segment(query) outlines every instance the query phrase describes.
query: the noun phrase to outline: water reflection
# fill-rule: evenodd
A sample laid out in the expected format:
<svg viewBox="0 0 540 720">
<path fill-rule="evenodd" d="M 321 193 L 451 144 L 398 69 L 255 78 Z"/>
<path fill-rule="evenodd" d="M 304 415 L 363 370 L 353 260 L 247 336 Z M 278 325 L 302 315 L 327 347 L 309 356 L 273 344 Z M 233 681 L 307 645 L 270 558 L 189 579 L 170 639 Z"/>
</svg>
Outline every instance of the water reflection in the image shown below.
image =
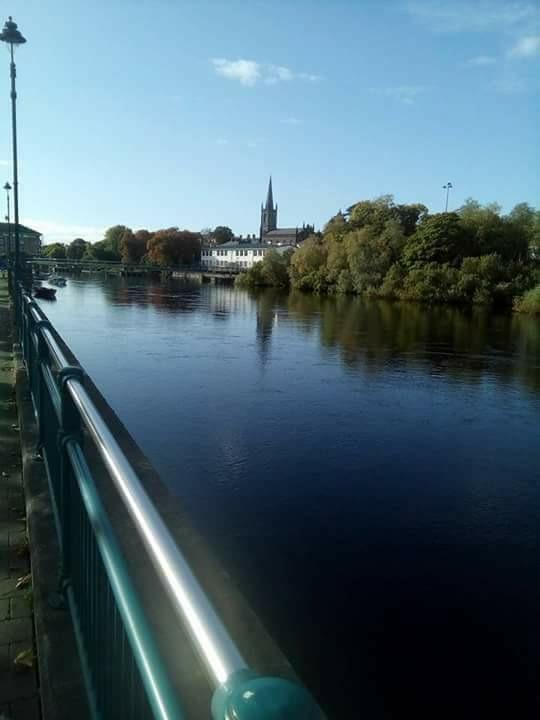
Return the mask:
<svg viewBox="0 0 540 720">
<path fill-rule="evenodd" d="M 46 311 L 167 483 L 179 497 L 300 674 L 328 710 L 329 718 L 356 718 L 363 713 L 371 718 L 432 717 L 538 717 L 537 677 L 540 670 L 539 629 L 538 520 L 540 513 L 540 463 L 537 428 L 540 411 L 540 327 L 536 318 L 492 314 L 484 309 L 428 308 L 343 297 L 324 297 L 267 290 L 255 293 L 199 283 L 73 280 Z"/>
<path fill-rule="evenodd" d="M 220 322 L 234 316 L 255 317 L 254 330 L 262 366 L 268 361 L 272 336 L 280 318 L 286 324 L 292 324 L 306 336 L 316 335 L 322 347 L 338 351 L 342 362 L 348 369 L 376 373 L 389 367 L 406 367 L 430 366 L 430 372 L 474 383 L 481 382 L 484 373 L 488 373 L 502 382 L 520 380 L 534 390 L 540 389 L 540 322 L 535 317 L 513 314 L 495 314 L 483 307 L 467 309 L 445 306 L 429 308 L 414 304 L 396 303 L 345 296 L 323 297 L 297 292 L 286 293 L 271 289 L 252 291 L 239 290 L 225 284 L 209 285 L 198 282 L 172 281 L 157 283 L 132 278 L 119 280 L 72 282 L 69 290 L 76 303 L 92 287 L 104 296 L 106 303 L 120 307 L 135 307 L 172 315 L 206 312 Z"/>
<path fill-rule="evenodd" d="M 484 373 L 490 373 L 503 382 L 518 378 L 533 389 L 540 390 L 540 322 L 535 318 L 522 315 L 494 314 L 487 308 L 480 307 L 468 310 L 452 307 L 425 308 L 419 305 L 346 297 L 322 297 L 296 292 L 285 295 L 277 291 L 267 290 L 250 294 L 256 304 L 258 338 L 263 338 L 264 346 L 268 345 L 277 317 L 284 317 L 307 335 L 317 334 L 323 347 L 339 350 L 342 362 L 351 370 L 358 369 L 376 373 L 391 366 L 416 367 L 420 364 L 431 365 L 431 372 L 471 382 L 481 382 Z"/>
</svg>

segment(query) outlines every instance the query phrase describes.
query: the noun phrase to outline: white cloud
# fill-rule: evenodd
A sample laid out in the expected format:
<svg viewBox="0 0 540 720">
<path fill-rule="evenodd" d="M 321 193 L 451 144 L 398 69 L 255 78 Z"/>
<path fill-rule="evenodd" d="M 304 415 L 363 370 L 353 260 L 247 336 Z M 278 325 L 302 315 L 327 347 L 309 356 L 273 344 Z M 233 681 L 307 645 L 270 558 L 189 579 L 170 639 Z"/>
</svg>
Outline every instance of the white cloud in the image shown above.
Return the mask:
<svg viewBox="0 0 540 720">
<path fill-rule="evenodd" d="M 540 54 L 540 35 L 533 36 L 525 36 L 521 38 L 511 50 L 509 54 L 511 57 L 522 58 L 529 58 Z"/>
<path fill-rule="evenodd" d="M 380 88 L 371 88 L 371 91 L 377 94 L 399 101 L 404 104 L 411 105 L 413 104 L 418 96 L 425 91 L 425 88 L 421 86 L 414 86 L 404 85 L 402 86 Z"/>
<path fill-rule="evenodd" d="M 237 80 L 242 84 L 246 86 L 251 86 L 255 85 L 261 74 L 260 65 L 256 62 L 251 60 L 239 59 L 234 61 L 221 58 L 217 58 L 212 60 L 215 69 L 218 74 L 229 79 Z"/>
<path fill-rule="evenodd" d="M 409 14 L 436 32 L 485 32 L 514 30 L 518 27 L 536 25 L 540 20 L 540 8 L 537 3 L 522 1 L 507 2 L 502 0 L 456 0 L 452 2 L 445 0 L 411 0 L 407 6 Z"/>
<path fill-rule="evenodd" d="M 73 224 L 66 224 L 48 220 L 32 218 L 23 218 L 22 223 L 42 233 L 44 243 L 49 244 L 55 242 L 68 243 L 77 237 L 81 237 L 85 240 L 92 243 L 103 239 L 106 228 L 104 227 Z"/>
<path fill-rule="evenodd" d="M 0 166 L 8 166 L 9 164 L 10 163 L 6 160 L 0 160 Z"/>
<path fill-rule="evenodd" d="M 289 67 L 272 64 L 262 64 L 252 60 L 241 59 L 235 60 L 230 60 L 222 58 L 215 58 L 211 61 L 217 74 L 231 80 L 237 80 L 243 85 L 252 87 L 262 80 L 265 84 L 271 85 L 296 80 L 315 82 L 321 78 L 317 75 L 302 72 L 300 73 L 294 73 Z"/>
<path fill-rule="evenodd" d="M 267 73 L 264 81 L 268 84 L 274 84 L 280 82 L 287 82 L 293 80 L 295 76 L 292 71 L 288 68 L 283 66 L 269 65 L 267 68 Z"/>
<path fill-rule="evenodd" d="M 469 59 L 467 64 L 473 66 L 478 66 L 478 67 L 494 65 L 497 61 L 495 57 L 491 56 L 481 55 Z"/>
</svg>

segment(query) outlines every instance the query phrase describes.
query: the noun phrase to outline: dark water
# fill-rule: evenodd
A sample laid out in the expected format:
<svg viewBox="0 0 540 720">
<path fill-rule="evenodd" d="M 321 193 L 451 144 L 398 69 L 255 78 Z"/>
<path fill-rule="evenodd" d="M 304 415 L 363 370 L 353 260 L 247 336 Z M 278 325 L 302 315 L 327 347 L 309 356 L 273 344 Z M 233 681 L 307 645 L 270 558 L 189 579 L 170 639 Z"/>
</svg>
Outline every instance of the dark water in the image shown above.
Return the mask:
<svg viewBox="0 0 540 720">
<path fill-rule="evenodd" d="M 346 298 L 330 299 L 265 292 L 257 297 L 226 287 L 172 283 L 164 286 L 112 280 L 107 283 L 70 281 L 46 311 L 167 482 L 181 498 L 297 669 L 333 718 L 535 718 L 539 716 L 540 622 L 540 322 L 532 318 L 492 315 L 482 310 L 431 309 Z"/>
</svg>

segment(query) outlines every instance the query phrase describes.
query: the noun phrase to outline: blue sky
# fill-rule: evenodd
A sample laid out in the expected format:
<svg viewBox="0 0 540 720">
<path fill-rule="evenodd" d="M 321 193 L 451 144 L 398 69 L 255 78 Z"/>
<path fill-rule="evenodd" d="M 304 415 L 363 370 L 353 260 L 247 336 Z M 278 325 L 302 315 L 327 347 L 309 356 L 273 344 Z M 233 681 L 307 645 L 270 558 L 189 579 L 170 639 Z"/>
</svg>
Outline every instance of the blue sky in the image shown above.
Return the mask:
<svg viewBox="0 0 540 720">
<path fill-rule="evenodd" d="M 470 195 L 483 202 L 499 201 L 506 211 L 522 200 L 540 207 L 540 1 L 486 2 L 290 0 L 282 1 L 80 0 L 13 0 L 1 3 L 5 16 L 11 13 L 29 42 L 17 52 L 19 112 L 21 220 L 43 231 L 47 242 L 80 236 L 95 242 L 106 227 L 116 223 L 152 229 L 174 225 L 195 230 L 226 223 L 239 233 L 258 232 L 260 202 L 264 199 L 269 172 L 273 175 L 280 226 L 313 222 L 319 227 L 338 210 L 358 200 L 390 192 L 400 202 L 423 202 L 434 211 L 442 210 L 446 180 L 455 185 L 449 203 L 455 207 Z M 0 171 L 11 180 L 8 55 L 0 53 Z"/>
</svg>

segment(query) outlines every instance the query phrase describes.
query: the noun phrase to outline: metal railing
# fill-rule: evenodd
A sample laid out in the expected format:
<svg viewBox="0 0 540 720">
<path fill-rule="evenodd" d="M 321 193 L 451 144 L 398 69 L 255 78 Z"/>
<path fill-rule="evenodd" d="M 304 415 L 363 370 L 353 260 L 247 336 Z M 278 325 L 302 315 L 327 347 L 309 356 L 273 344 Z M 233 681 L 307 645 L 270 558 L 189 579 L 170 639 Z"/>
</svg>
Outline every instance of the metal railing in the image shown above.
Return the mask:
<svg viewBox="0 0 540 720">
<path fill-rule="evenodd" d="M 46 464 L 61 553 L 61 588 L 71 613 L 92 717 L 97 718 L 154 718 L 162 720 L 185 717 L 172 677 L 179 669 L 167 666 L 138 594 L 116 536 L 113 519 L 108 515 L 89 462 L 87 445 L 91 443 L 129 514 L 164 589 L 168 592 L 178 620 L 186 629 L 208 673 L 214 692 L 209 714 L 216 720 L 260 719 L 321 720 L 324 716 L 307 691 L 299 685 L 277 677 L 261 677 L 248 669 L 242 655 L 212 605 L 85 386 L 85 375 L 81 367 L 69 363 L 53 328 L 37 304 L 19 287 L 17 328 L 27 372 L 39 434 L 39 445 Z"/>
</svg>

